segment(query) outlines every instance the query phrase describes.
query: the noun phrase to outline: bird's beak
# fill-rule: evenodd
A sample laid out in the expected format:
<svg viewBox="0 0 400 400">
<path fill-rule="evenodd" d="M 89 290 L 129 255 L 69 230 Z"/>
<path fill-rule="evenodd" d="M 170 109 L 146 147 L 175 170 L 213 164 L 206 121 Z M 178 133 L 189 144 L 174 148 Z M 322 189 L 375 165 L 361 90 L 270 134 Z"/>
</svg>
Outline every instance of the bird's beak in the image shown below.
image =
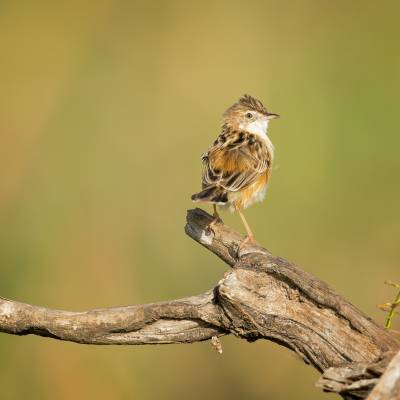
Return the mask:
<svg viewBox="0 0 400 400">
<path fill-rule="evenodd" d="M 281 117 L 277 114 L 272 113 L 268 113 L 267 116 L 267 120 L 276 119 L 274 118 L 278 118 Z"/>
</svg>

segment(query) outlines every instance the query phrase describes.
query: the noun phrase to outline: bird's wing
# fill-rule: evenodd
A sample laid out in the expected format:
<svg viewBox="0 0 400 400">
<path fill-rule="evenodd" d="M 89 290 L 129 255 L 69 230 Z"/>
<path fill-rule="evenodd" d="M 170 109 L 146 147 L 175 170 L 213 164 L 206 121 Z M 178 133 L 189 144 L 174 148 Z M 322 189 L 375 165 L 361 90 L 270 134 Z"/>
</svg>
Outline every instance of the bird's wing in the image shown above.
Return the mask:
<svg viewBox="0 0 400 400">
<path fill-rule="evenodd" d="M 269 169 L 271 162 L 271 156 L 266 146 L 257 138 L 253 135 L 247 135 L 243 133 L 238 133 L 226 136 L 221 140 L 221 135 L 214 143 L 207 153 L 204 153 L 202 157 L 203 165 L 203 187 L 215 185 L 219 186 L 228 191 L 235 192 L 243 189 L 251 185 L 259 176 L 263 174 Z"/>
</svg>

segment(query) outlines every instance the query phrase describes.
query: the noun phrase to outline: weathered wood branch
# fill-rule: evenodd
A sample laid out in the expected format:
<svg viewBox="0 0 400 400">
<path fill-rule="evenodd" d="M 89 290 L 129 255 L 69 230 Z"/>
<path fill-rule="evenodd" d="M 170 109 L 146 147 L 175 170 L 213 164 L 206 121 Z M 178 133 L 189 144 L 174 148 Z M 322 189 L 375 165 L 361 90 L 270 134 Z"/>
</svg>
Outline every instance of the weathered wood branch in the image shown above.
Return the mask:
<svg viewBox="0 0 400 400">
<path fill-rule="evenodd" d="M 223 335 L 226 331 L 216 325 L 209 324 L 206 320 L 218 319 L 219 311 L 213 303 L 214 293 L 210 291 L 202 295 L 190 297 L 185 299 L 141 305 L 100 309 L 82 312 L 73 312 L 49 309 L 0 298 L 0 332 L 18 335 L 24 335 L 31 334 L 85 344 L 154 344 L 187 343 L 196 342 L 209 339 L 214 336 Z"/>
<path fill-rule="evenodd" d="M 375 384 L 393 355 L 393 351 L 400 348 L 398 340 L 334 291 L 328 285 L 280 257 L 273 256 L 264 248 L 257 246 L 240 247 L 243 238 L 224 224 L 214 226 L 212 231 L 206 229 L 212 217 L 200 209 L 189 211 L 186 232 L 194 239 L 213 252 L 234 268 L 218 285 L 218 302 L 225 313 L 229 321 L 225 328 L 238 336 L 251 340 L 263 338 L 274 341 L 295 351 L 307 362 L 324 373 L 318 385 L 327 391 L 337 392 L 348 398 L 364 398 Z"/>
<path fill-rule="evenodd" d="M 392 359 L 383 374 L 381 378 L 369 396 L 367 400 L 377 400 L 396 399 L 400 399 L 400 350 Z"/>
<path fill-rule="evenodd" d="M 186 230 L 188 235 L 221 258 L 232 268 L 213 289 L 201 295 L 179 300 L 142 305 L 95 310 L 84 312 L 70 312 L 47 309 L 0 298 L 0 331 L 17 335 L 34 334 L 58 339 L 90 344 L 138 344 L 191 343 L 230 333 L 247 340 L 268 339 L 295 351 L 305 361 L 324 373 L 319 383 L 323 389 L 340 393 L 346 398 L 365 398 L 385 369 L 394 353 L 400 348 L 399 341 L 339 295 L 326 284 L 282 258 L 271 255 L 266 249 L 253 245 L 240 246 L 244 238 L 223 223 L 215 224 L 209 229 L 212 217 L 200 209 L 188 211 Z"/>
</svg>

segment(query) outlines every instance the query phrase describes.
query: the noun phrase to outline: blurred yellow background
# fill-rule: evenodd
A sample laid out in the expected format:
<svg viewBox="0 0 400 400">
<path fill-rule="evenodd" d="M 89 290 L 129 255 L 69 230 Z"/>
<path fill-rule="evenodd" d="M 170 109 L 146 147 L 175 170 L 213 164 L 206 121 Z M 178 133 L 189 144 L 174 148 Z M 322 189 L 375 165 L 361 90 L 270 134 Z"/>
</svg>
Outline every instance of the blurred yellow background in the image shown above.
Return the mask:
<svg viewBox="0 0 400 400">
<path fill-rule="evenodd" d="M 30 303 L 61 309 L 75 310 L 167 300 L 204 292 L 217 282 L 228 267 L 183 234 L 183 228 L 191 194 L 200 189 L 201 156 L 219 132 L 222 112 L 245 92 L 261 99 L 270 110 L 283 116 L 271 124 L 271 136 L 276 148 L 276 163 L 266 201 L 245 212 L 259 242 L 275 253 L 299 264 L 328 283 L 382 325 L 386 316 L 375 305 L 393 299 L 394 291 L 382 283 L 387 279 L 399 281 L 400 187 L 400 150 L 399 95 L 400 86 L 399 3 L 395 1 L 209 1 L 195 2 L 173 1 L 2 1 L 0 2 L 0 223 L 0 295 Z M 232 337 L 223 338 L 224 355 L 218 356 L 209 343 L 146 347 L 98 347 L 59 342 L 37 337 L 15 337 L 2 334 L 0 338 L 0 385 L 3 399 L 138 399 L 142 400 L 203 399 L 335 399 L 313 387 L 319 375 L 287 350 L 264 340 L 250 344 Z M 225 222 L 243 231 L 238 215 L 223 214 Z"/>
</svg>

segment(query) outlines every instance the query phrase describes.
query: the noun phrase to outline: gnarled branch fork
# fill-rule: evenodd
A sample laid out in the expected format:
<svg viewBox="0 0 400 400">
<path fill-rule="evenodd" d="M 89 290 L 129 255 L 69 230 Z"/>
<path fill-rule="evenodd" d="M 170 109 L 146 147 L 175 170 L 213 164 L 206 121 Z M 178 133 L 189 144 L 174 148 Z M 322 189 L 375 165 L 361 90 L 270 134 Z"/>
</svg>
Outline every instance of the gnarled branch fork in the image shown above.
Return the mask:
<svg viewBox="0 0 400 400">
<path fill-rule="evenodd" d="M 209 227 L 212 217 L 200 209 L 188 211 L 186 230 L 188 235 L 221 258 L 232 268 L 213 289 L 203 294 L 179 300 L 141 305 L 76 312 L 52 310 L 0 298 L 0 332 L 18 335 L 32 334 L 87 344 L 146 344 L 191 343 L 230 333 L 247 340 L 268 339 L 293 350 L 305 361 L 323 373 L 318 384 L 325 390 L 339 392 L 346 398 L 364 398 L 375 385 L 391 359 L 400 347 L 398 340 L 321 281 L 280 257 L 273 256 L 266 249 L 252 244 L 241 246 L 243 237 L 220 222 Z M 377 399 L 390 397 L 373 397 Z"/>
</svg>

